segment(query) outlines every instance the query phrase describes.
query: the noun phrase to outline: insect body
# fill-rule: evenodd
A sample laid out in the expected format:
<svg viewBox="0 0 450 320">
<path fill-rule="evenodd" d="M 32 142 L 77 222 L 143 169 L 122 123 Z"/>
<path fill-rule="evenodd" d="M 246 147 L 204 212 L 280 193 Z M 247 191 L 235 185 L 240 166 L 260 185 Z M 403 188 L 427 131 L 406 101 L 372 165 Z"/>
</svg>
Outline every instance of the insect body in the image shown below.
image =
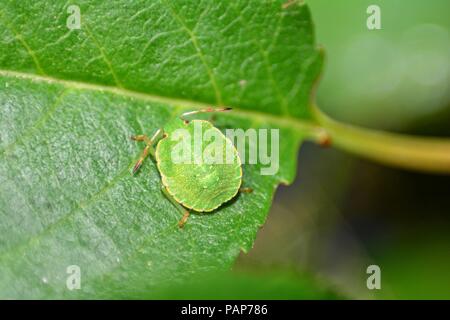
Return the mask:
<svg viewBox="0 0 450 320">
<path fill-rule="evenodd" d="M 151 139 L 144 135 L 132 136 L 133 140 L 146 142 L 146 146 L 140 158 L 133 169 L 133 173 L 137 172 L 141 166 L 143 161 L 149 154 L 155 159 L 161 176 L 163 192 L 172 203 L 182 212 L 183 216 L 179 222 L 179 226 L 183 227 L 189 215 L 189 209 L 198 212 L 210 212 L 236 196 L 239 191 L 252 192 L 248 188 L 240 189 L 242 182 L 242 167 L 238 152 L 231 141 L 208 121 L 202 120 L 186 121 L 183 116 L 204 112 L 226 111 L 230 108 L 219 109 L 207 108 L 200 110 L 186 113 L 168 123 L 164 129 L 159 129 Z M 200 145 L 198 139 L 203 140 L 203 132 L 207 132 L 214 137 L 214 144 Z M 209 157 L 206 162 L 203 156 Z M 215 159 L 224 161 L 210 161 Z"/>
</svg>

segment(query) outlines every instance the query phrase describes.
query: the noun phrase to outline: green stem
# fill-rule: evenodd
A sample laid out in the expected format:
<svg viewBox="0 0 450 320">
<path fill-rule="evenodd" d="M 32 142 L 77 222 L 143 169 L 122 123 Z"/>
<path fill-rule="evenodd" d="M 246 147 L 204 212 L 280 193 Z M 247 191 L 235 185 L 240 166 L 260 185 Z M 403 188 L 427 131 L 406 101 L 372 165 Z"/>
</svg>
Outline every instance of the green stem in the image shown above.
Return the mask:
<svg viewBox="0 0 450 320">
<path fill-rule="evenodd" d="M 339 148 L 365 158 L 377 161 L 384 164 L 391 165 L 403 168 L 429 172 L 450 174 L 450 139 L 429 137 L 418 137 L 367 129 L 347 124 L 342 123 L 332 119 L 319 110 L 317 106 L 313 106 L 312 109 L 317 122 L 325 129 L 329 136 L 331 144 Z"/>
</svg>

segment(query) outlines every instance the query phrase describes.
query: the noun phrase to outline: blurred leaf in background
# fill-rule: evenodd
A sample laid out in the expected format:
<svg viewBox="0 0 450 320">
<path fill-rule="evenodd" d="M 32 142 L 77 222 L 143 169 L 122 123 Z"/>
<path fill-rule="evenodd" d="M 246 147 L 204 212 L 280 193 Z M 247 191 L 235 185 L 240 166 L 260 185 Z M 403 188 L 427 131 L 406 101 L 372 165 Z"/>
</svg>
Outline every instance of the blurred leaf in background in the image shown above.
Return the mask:
<svg viewBox="0 0 450 320">
<path fill-rule="evenodd" d="M 279 188 L 266 225 L 259 233 L 253 250 L 247 255 L 240 255 L 239 267 L 262 265 L 295 266 L 299 269 L 320 275 L 353 298 L 446 298 L 450 298 L 450 196 L 450 177 L 417 173 L 385 167 L 350 155 L 335 149 L 324 149 L 306 143 L 300 151 L 297 177 L 293 186 Z M 343 1 L 309 0 L 317 35 L 317 42 L 324 46 L 326 53 L 325 69 L 318 91 L 318 105 L 327 113 L 341 120 L 372 127 L 397 131 L 450 136 L 449 61 L 450 1 L 421 1 L 392 0 L 384 1 L 348 0 Z M 377 4 L 381 8 L 382 29 L 370 31 L 366 28 L 367 6 Z M 381 267 L 382 290 L 368 290 L 366 268 L 373 263 Z"/>
<path fill-rule="evenodd" d="M 138 298 L 167 299 L 268 299 L 273 299 L 277 300 L 286 299 L 343 299 L 344 295 L 340 294 L 338 290 L 325 282 L 321 281 L 310 274 L 297 272 L 294 268 L 252 268 L 247 270 L 239 270 L 232 272 L 206 273 L 191 277 L 187 282 L 163 286 L 143 293 Z M 121 296 L 126 299 L 126 295 Z M 121 297 L 119 293 L 117 297 Z"/>
<path fill-rule="evenodd" d="M 323 44 L 326 50 L 327 59 L 323 78 L 318 91 L 318 102 L 322 109 L 336 118 L 352 123 L 396 131 L 416 131 L 420 125 L 420 133 L 441 134 L 443 130 L 450 136 L 450 21 L 447 16 L 450 11 L 450 2 L 446 0 L 422 1 L 387 0 L 347 0 L 343 1 L 309 0 L 315 24 L 318 43 Z M 381 12 L 381 30 L 369 30 L 366 25 L 367 9 L 372 4 L 379 5 Z"/>
</svg>

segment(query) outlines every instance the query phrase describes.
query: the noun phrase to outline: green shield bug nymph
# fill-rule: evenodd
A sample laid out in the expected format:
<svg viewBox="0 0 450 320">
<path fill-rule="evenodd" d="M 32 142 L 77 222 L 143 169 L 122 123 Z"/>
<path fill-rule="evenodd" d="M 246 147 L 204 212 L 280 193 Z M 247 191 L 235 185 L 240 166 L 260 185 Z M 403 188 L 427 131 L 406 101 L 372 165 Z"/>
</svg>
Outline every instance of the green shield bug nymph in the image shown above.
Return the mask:
<svg viewBox="0 0 450 320">
<path fill-rule="evenodd" d="M 133 169 L 133 174 L 139 170 L 145 158 L 150 154 L 155 161 L 162 180 L 162 190 L 165 196 L 184 214 L 178 224 L 180 228 L 184 226 L 189 216 L 189 209 L 198 212 L 211 212 L 236 196 L 238 192 L 251 192 L 251 188 L 241 188 L 242 180 L 242 166 L 239 154 L 231 141 L 209 121 L 203 120 L 196 120 L 188 121 L 184 117 L 199 113 L 227 111 L 231 108 L 215 109 L 210 107 L 204 109 L 188 112 L 172 120 L 163 128 L 158 129 L 154 135 L 150 138 L 144 135 L 131 136 L 134 141 L 143 141 L 147 144 L 142 154 Z M 205 145 L 204 140 L 215 140 L 211 143 Z"/>
</svg>

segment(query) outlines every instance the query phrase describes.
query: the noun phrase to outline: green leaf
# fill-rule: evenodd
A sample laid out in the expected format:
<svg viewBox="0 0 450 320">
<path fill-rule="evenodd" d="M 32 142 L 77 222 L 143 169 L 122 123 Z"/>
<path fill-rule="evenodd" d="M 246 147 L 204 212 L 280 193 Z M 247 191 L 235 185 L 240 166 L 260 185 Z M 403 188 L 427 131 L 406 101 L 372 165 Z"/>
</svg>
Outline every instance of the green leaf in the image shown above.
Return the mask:
<svg viewBox="0 0 450 320">
<path fill-rule="evenodd" d="M 256 299 L 260 300 L 271 299 L 279 300 L 294 299 L 342 299 L 347 298 L 342 293 L 305 273 L 299 273 L 294 270 L 272 267 L 271 270 L 261 269 L 249 269 L 230 272 L 224 272 L 201 274 L 179 285 L 173 284 L 160 287 L 155 290 L 149 290 L 143 293 L 139 298 L 146 299 L 210 299 L 243 300 Z M 126 298 L 128 296 L 119 294 L 118 297 Z"/>
<path fill-rule="evenodd" d="M 69 30 L 66 26 L 67 6 L 65 1 L 54 1 L 51 5 L 32 1 L 2 1 L 0 11 L 0 296 L 4 298 L 29 298 L 116 297 L 119 292 L 133 298 L 137 292 L 175 280 L 180 281 L 202 272 L 229 269 L 241 250 L 245 252 L 251 248 L 258 229 L 265 221 L 276 186 L 280 183 L 289 183 L 294 179 L 298 146 L 310 125 L 307 121 L 310 91 L 322 65 L 322 54 L 315 48 L 310 14 L 307 6 L 295 3 L 283 8 L 282 1 L 178 1 L 80 1 L 81 29 Z M 255 189 L 252 194 L 242 194 L 212 214 L 192 215 L 184 230 L 177 229 L 179 213 L 160 191 L 161 183 L 155 164 L 149 159 L 136 177 L 129 172 L 143 147 L 129 140 L 129 135 L 142 133 L 151 134 L 181 112 L 213 104 L 233 106 L 234 112 L 218 116 L 216 124 L 219 128 L 280 128 L 280 169 L 275 176 L 261 176 L 260 165 L 244 165 L 244 185 Z M 67 269 L 71 264 L 81 267 L 81 289 L 71 291 L 66 287 Z"/>
</svg>

